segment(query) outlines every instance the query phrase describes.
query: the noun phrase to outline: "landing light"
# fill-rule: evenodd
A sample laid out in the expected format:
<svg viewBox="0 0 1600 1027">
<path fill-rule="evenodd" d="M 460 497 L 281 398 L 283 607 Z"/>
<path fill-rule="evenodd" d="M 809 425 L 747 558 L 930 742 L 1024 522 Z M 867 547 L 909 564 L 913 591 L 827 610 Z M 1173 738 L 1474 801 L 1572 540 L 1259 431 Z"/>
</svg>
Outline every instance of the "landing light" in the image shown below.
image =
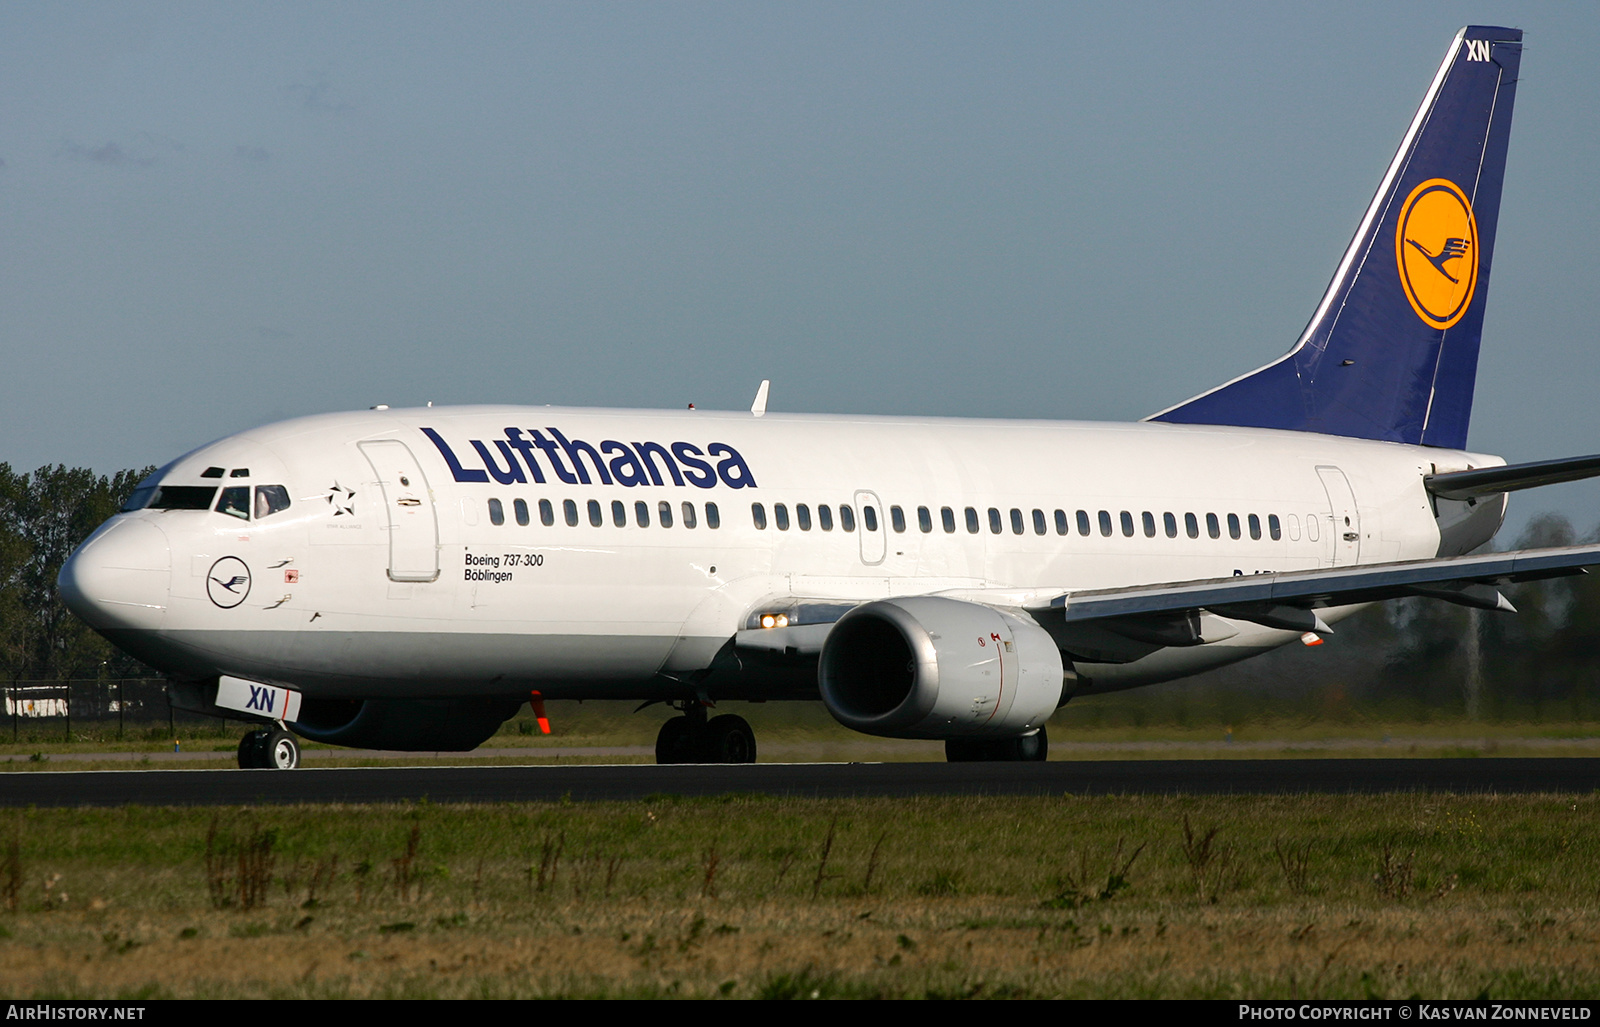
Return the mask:
<svg viewBox="0 0 1600 1027">
<path fill-rule="evenodd" d="M 772 628 L 786 628 L 789 624 L 789 618 L 787 614 L 769 614 L 761 615 L 760 621 L 761 627 L 769 629 Z"/>
</svg>

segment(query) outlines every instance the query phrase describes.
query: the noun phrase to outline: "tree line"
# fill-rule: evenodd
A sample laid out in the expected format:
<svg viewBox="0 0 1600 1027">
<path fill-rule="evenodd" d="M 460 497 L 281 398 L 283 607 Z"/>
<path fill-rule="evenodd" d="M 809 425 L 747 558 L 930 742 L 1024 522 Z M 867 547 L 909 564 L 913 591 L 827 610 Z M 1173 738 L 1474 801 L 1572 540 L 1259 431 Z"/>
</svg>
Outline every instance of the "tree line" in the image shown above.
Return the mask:
<svg viewBox="0 0 1600 1027">
<path fill-rule="evenodd" d="M 1359 702 L 1381 704 L 1399 698 L 1422 708 L 1505 717 L 1536 708 L 1592 718 L 1600 715 L 1600 572 L 1509 587 L 1505 591 L 1519 611 L 1516 615 L 1469 610 L 1435 600 L 1408 600 L 1376 606 L 1339 625 L 1323 657 L 1297 654 L 1298 646 L 1204 676 L 1206 687 L 1339 688 Z M 0 462 L 0 670 L 8 681 L 157 676 L 156 672 L 116 649 L 64 608 L 55 580 L 66 557 L 123 504 L 135 485 L 155 468 L 96 475 L 92 470 L 55 465 L 22 474 Z M 1570 522 L 1556 514 L 1536 517 L 1510 548 L 1522 549 L 1600 541 L 1600 527 L 1581 540 Z"/>
<path fill-rule="evenodd" d="M 9 682 L 28 680 L 63 680 L 72 678 L 157 676 L 155 672 L 113 647 L 65 608 L 58 595 L 56 577 L 69 554 L 124 503 L 136 483 L 155 469 L 123 470 L 111 475 L 97 475 L 89 469 L 45 466 L 30 473 L 17 473 L 9 463 L 0 463 L 0 670 Z"/>
</svg>

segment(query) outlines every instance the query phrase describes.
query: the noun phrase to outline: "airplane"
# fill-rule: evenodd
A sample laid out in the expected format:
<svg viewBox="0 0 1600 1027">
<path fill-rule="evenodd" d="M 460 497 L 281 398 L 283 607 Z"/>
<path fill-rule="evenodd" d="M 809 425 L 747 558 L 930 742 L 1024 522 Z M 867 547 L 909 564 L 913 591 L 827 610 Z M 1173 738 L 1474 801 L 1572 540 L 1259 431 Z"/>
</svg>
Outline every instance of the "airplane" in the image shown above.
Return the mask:
<svg viewBox="0 0 1600 1027">
<path fill-rule="evenodd" d="M 757 740 L 744 717 L 710 711 L 726 701 L 820 701 L 845 727 L 876 736 L 943 740 L 949 761 L 1046 759 L 1048 718 L 1070 699 L 1177 679 L 1295 643 L 1317 644 L 1361 605 L 1414 595 L 1507 612 L 1502 585 L 1581 572 L 1600 561 L 1600 546 L 1476 553 L 1500 529 L 1510 491 L 1600 474 L 1600 455 L 1514 465 L 1465 449 L 1523 35 L 1514 29 L 1469 25 L 1455 36 L 1305 330 L 1284 357 L 1132 424 L 768 412 L 766 381 L 749 412 L 649 411 L 511 406 L 376 408 L 293 419 L 212 442 L 161 466 L 64 564 L 58 586 L 68 607 L 117 646 L 169 676 L 175 706 L 262 724 L 239 743 L 240 767 L 293 769 L 301 740 L 388 750 L 463 751 L 478 747 L 523 706 L 555 699 L 626 699 L 673 708 L 656 741 L 657 762 L 754 762 Z"/>
</svg>

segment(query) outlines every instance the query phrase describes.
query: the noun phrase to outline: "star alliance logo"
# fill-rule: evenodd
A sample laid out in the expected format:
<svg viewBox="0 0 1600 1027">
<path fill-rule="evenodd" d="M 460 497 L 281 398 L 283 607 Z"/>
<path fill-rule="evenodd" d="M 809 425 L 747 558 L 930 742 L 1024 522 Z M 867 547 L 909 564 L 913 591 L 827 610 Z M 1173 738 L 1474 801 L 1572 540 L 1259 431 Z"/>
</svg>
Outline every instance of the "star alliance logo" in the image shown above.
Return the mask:
<svg viewBox="0 0 1600 1027">
<path fill-rule="evenodd" d="M 334 516 L 354 515 L 354 491 L 344 487 L 335 482 L 330 488 L 326 498 L 329 504 L 334 510 Z"/>
</svg>

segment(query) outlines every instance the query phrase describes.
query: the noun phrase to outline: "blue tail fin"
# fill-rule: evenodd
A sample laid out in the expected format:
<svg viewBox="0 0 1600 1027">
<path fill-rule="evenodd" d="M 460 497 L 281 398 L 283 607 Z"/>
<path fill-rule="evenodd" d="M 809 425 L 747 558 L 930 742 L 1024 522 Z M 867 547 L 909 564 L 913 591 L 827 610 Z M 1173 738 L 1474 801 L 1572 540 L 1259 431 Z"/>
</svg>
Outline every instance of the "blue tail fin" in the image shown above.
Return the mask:
<svg viewBox="0 0 1600 1027">
<path fill-rule="evenodd" d="M 1456 448 L 1465 448 L 1521 49 L 1521 30 L 1469 25 L 1456 35 L 1324 296 L 1294 349 L 1277 361 L 1149 418 L 1156 421 L 1275 428 Z"/>
</svg>

